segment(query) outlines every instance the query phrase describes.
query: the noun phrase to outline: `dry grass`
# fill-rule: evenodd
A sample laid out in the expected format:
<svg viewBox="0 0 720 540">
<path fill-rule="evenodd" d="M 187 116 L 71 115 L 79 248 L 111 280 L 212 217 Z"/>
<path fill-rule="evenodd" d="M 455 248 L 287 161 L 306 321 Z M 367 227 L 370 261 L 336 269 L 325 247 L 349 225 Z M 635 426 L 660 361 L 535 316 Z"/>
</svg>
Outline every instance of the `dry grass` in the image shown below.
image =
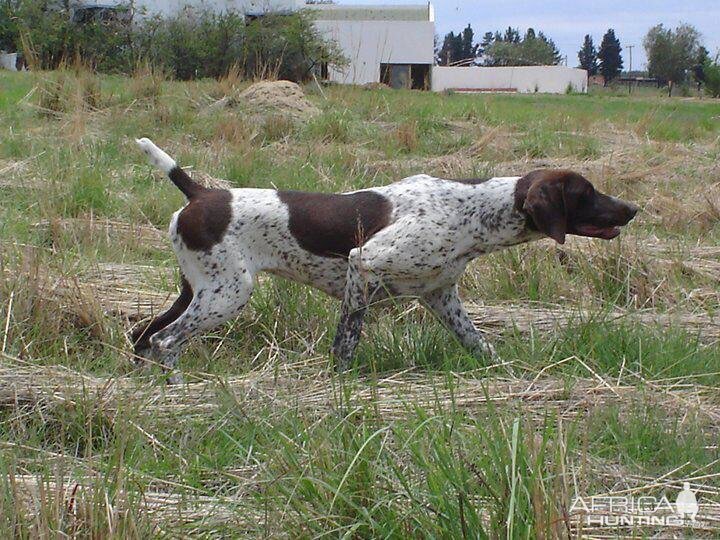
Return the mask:
<svg viewBox="0 0 720 540">
<path fill-rule="evenodd" d="M 204 418 L 216 412 L 228 398 L 248 415 L 253 410 L 277 407 L 277 413 L 282 415 L 284 406 L 298 407 L 306 414 L 323 416 L 338 408 L 370 406 L 387 421 L 402 418 L 414 407 L 428 408 L 440 411 L 450 408 L 471 412 L 491 403 L 518 406 L 541 417 L 551 411 L 568 420 L 610 403 L 621 403 L 639 395 L 636 374 L 628 373 L 628 381 L 605 378 L 588 368 L 588 378 L 573 378 L 572 383 L 549 376 L 552 370 L 565 363 L 579 362 L 577 358 L 570 357 L 537 373 L 533 378 L 486 378 L 482 375 L 493 368 L 453 375 L 452 379 L 408 370 L 380 378 L 357 379 L 341 389 L 330 370 L 319 370 L 313 362 L 282 366 L 279 373 L 271 366 L 236 377 L 188 381 L 185 385 L 166 387 L 159 393 L 156 379 L 146 383 L 138 376 L 105 378 L 86 375 L 68 368 L 41 366 L 1 353 L 3 360 L 0 370 L 0 406 L 45 408 L 93 400 L 99 409 L 110 415 L 133 401 L 143 414 L 157 419 L 181 415 L 186 418 Z M 657 383 L 646 381 L 656 401 L 671 410 L 691 405 L 720 428 L 720 402 L 712 387 L 680 381 Z"/>
<path fill-rule="evenodd" d="M 155 524 L 152 528 L 154 534 L 168 534 L 170 529 L 186 525 L 185 534 L 192 535 L 192 523 L 201 523 L 203 528 L 224 527 L 232 526 L 235 531 L 253 530 L 263 517 L 261 513 L 249 508 L 242 492 L 226 497 L 212 497 L 186 493 L 185 490 L 169 491 L 135 490 L 131 485 L 102 489 L 102 476 L 97 475 L 56 477 L 50 479 L 29 475 L 11 475 L 9 479 L 17 506 L 30 517 L 38 534 L 49 528 L 60 526 L 80 533 L 84 530 L 96 528 L 88 520 L 96 519 L 98 513 L 107 519 L 105 535 L 114 536 L 143 536 L 143 531 L 124 532 L 118 526 L 127 515 L 138 515 Z M 51 513 L 51 517 L 36 513 L 37 507 Z"/>
<path fill-rule="evenodd" d="M 301 86 L 289 81 L 273 81 L 263 80 L 253 84 L 239 92 L 231 85 L 231 93 L 209 105 L 209 110 L 216 110 L 240 105 L 252 111 L 286 115 L 300 119 L 306 119 L 319 114 L 320 110 L 310 101 L 306 98 Z"/>
<path fill-rule="evenodd" d="M 89 327 L 103 325 L 105 316 L 112 315 L 127 320 L 134 321 L 149 315 L 158 313 L 167 308 L 174 299 L 175 293 L 167 291 L 167 286 L 175 283 L 175 271 L 154 266 L 111 263 L 98 263 L 85 268 L 74 268 L 63 271 L 40 266 L 35 254 L 37 250 L 30 249 L 17 265 L 3 267 L 7 291 L 23 290 L 47 309 L 52 309 Z"/>
<path fill-rule="evenodd" d="M 208 419 L 217 413 L 221 404 L 232 400 L 232 408 L 250 416 L 270 409 L 281 419 L 289 407 L 305 416 L 323 418 L 341 411 L 351 411 L 369 407 L 386 422 L 402 419 L 412 410 L 424 407 L 439 413 L 450 408 L 471 415 L 489 406 L 520 409 L 539 420 L 555 413 L 567 423 L 605 406 L 629 402 L 641 393 L 635 384 L 604 378 L 598 374 L 566 381 L 556 379 L 540 371 L 531 379 L 507 378 L 483 379 L 480 373 L 453 374 L 453 379 L 406 371 L 378 379 L 357 379 L 338 389 L 331 374 L 308 365 L 283 366 L 281 374 L 269 369 L 221 381 L 205 380 L 159 391 L 155 383 L 146 384 L 134 377 L 109 379 L 90 376 L 64 368 L 39 366 L 4 354 L 0 369 L 0 408 L 44 410 L 50 416 L 54 407 L 75 407 L 90 402 L 113 422 L 114 415 L 129 408 L 131 404 L 154 422 L 182 417 L 186 421 Z M 208 496 L 183 483 L 182 478 L 144 478 L 148 487 L 138 492 L 130 478 L 113 478 L 112 495 L 100 493 L 106 483 L 91 461 L 83 460 L 72 475 L 59 471 L 52 477 L 16 473 L 9 478 L 18 507 L 38 523 L 46 517 L 34 509 L 56 509 L 55 517 L 68 525 L 97 514 L 99 503 L 111 526 L 129 509 L 163 529 L 196 524 L 206 529 L 231 525 L 234 530 L 252 530 L 265 518 L 249 502 L 249 493 L 257 489 L 259 473 L 257 466 L 214 473 L 233 479 L 233 494 Z M 704 501 L 693 532 L 710 538 L 719 531 L 720 505 L 711 501 L 720 495 L 720 489 L 707 483 L 720 475 L 711 468 L 678 470 L 660 478 L 636 474 L 607 462 L 582 460 L 567 474 L 603 478 L 603 483 L 616 487 L 594 495 L 612 497 L 658 493 L 658 488 L 675 492 L 687 481 Z M 653 383 L 642 394 L 672 415 L 693 408 L 720 428 L 720 403 L 713 388 L 673 381 L 665 384 Z M 581 512 L 567 515 L 574 534 L 592 538 L 624 530 L 610 527 L 587 528 Z M 143 431 L 153 445 L 164 445 L 151 432 Z M 621 509 L 607 509 L 607 515 L 624 515 Z M 48 455 L 45 459 L 62 458 Z M 273 422 L 273 413 L 266 420 Z"/>
<path fill-rule="evenodd" d="M 136 67 L 130 80 L 130 92 L 139 100 L 149 100 L 154 103 L 157 102 L 158 98 L 162 95 L 163 85 L 169 78 L 168 74 L 164 72 L 162 68 L 150 65 L 148 62 L 139 62 Z"/>
<path fill-rule="evenodd" d="M 169 249 L 169 242 L 165 233 L 152 226 L 142 225 L 115 220 L 99 218 L 92 216 L 84 218 L 57 218 L 50 220 L 43 220 L 34 225 L 39 230 L 48 232 L 54 244 L 60 243 L 62 245 L 69 243 L 76 245 L 85 242 L 103 242 L 107 244 L 117 244 L 131 240 L 139 245 L 152 249 L 163 250 Z"/>
<path fill-rule="evenodd" d="M 0 160 L 0 190 L 5 189 L 40 189 L 46 185 L 45 181 L 39 178 L 32 176 L 29 165 L 35 158 L 28 158 L 20 161 L 12 160 Z"/>
<path fill-rule="evenodd" d="M 513 329 L 523 334 L 529 334 L 535 332 L 550 333 L 566 327 L 573 322 L 595 320 L 599 317 L 603 321 L 621 322 L 665 329 L 681 327 L 692 335 L 696 335 L 705 343 L 714 344 L 720 342 L 720 317 L 703 314 L 694 314 L 683 312 L 676 313 L 660 312 L 652 310 L 631 311 L 611 311 L 601 315 L 595 310 L 584 310 L 559 306 L 545 307 L 531 307 L 507 305 L 480 306 L 469 304 L 467 308 L 476 325 L 485 332 L 491 334 L 500 334 L 508 330 Z"/>
</svg>

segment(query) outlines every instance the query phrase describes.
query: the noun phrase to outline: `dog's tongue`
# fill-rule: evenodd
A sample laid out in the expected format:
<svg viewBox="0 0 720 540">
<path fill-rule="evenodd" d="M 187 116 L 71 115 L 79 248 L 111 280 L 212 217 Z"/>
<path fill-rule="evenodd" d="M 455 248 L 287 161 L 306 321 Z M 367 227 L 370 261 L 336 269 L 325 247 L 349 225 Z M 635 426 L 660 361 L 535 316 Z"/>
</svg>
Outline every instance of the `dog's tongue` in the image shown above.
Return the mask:
<svg viewBox="0 0 720 540">
<path fill-rule="evenodd" d="M 620 227 L 598 227 L 591 225 L 583 225 L 576 228 L 578 234 L 585 236 L 594 237 L 609 240 L 618 236 L 621 232 Z"/>
</svg>

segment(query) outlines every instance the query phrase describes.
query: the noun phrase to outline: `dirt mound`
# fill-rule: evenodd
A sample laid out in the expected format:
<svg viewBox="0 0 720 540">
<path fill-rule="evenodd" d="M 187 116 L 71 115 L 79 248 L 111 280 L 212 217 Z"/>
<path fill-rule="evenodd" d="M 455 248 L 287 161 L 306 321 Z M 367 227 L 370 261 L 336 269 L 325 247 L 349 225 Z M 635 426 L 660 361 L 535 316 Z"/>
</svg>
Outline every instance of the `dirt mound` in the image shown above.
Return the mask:
<svg viewBox="0 0 720 540">
<path fill-rule="evenodd" d="M 261 81 L 253 84 L 235 96 L 227 96 L 216 102 L 211 107 L 213 108 L 243 104 L 260 111 L 271 111 L 298 117 L 312 116 L 319 113 L 319 109 L 308 100 L 300 86 L 292 81 L 280 80 L 282 81 Z"/>
</svg>

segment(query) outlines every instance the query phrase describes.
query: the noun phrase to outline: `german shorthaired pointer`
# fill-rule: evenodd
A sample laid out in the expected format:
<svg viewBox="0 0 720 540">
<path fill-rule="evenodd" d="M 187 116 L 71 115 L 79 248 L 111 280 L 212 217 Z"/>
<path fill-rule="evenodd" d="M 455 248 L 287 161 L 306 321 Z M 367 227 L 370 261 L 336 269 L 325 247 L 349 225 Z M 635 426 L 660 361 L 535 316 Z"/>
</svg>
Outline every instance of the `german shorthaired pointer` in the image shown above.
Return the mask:
<svg viewBox="0 0 720 540">
<path fill-rule="evenodd" d="M 567 234 L 613 239 L 639 210 L 635 205 L 601 193 L 583 176 L 567 170 L 538 170 L 521 177 L 498 177 L 487 180 L 447 180 L 424 175 L 412 176 L 391 185 L 340 194 L 311 193 L 265 189 L 210 190 L 196 183 L 167 154 L 145 137 L 136 143 L 187 197 L 188 204 L 172 216 L 169 231 L 183 277 L 181 294 L 169 310 L 133 333 L 136 356 L 155 359 L 170 373 L 170 383 L 182 380 L 174 371 L 184 341 L 233 318 L 243 309 L 251 295 L 256 274 L 265 271 L 311 285 L 342 301 L 341 315 L 332 350 L 339 370 L 347 367 L 359 342 L 364 312 L 370 302 L 392 295 L 417 297 L 449 328 L 466 348 L 479 354 L 494 355 L 494 350 L 473 325 L 458 296 L 457 284 L 468 263 L 480 255 L 547 236 L 562 244 Z"/>
</svg>

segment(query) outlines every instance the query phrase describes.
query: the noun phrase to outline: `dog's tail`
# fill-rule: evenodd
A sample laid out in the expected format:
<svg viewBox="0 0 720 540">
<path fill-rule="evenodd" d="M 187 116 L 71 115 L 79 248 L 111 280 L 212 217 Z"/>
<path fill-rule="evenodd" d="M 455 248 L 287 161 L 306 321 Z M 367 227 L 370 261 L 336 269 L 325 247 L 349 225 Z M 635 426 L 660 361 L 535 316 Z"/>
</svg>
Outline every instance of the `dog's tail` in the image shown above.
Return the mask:
<svg viewBox="0 0 720 540">
<path fill-rule="evenodd" d="M 190 177 L 168 154 L 158 147 L 148 138 L 135 139 L 138 145 L 148 157 L 151 163 L 159 168 L 167 174 L 169 178 L 183 193 L 189 200 L 204 192 L 208 191 L 208 189 L 194 181 Z"/>
</svg>

